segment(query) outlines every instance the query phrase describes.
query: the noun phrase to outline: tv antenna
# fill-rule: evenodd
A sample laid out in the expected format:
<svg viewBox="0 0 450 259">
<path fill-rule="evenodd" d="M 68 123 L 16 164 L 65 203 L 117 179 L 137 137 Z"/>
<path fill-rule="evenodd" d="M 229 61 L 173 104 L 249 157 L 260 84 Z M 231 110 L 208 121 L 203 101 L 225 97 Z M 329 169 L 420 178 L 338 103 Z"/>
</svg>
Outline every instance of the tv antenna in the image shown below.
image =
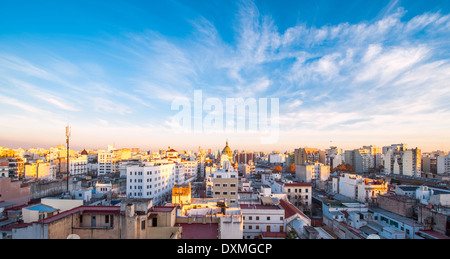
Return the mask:
<svg viewBox="0 0 450 259">
<path fill-rule="evenodd" d="M 66 126 L 66 136 L 67 152 L 67 193 L 69 193 L 69 161 L 69 140 L 71 136 L 71 129 L 68 124 L 68 126 Z"/>
</svg>

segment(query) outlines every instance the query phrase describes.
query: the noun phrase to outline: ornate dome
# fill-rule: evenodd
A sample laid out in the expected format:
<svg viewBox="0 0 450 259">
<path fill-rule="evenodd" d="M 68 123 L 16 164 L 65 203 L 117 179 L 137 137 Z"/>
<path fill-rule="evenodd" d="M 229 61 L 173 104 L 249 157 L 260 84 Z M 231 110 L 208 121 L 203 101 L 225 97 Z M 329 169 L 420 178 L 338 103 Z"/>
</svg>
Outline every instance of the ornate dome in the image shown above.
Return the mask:
<svg viewBox="0 0 450 259">
<path fill-rule="evenodd" d="M 222 155 L 225 154 L 228 156 L 230 161 L 233 161 L 233 153 L 231 149 L 228 145 L 228 141 L 227 139 L 226 145 L 222 152 Z"/>
</svg>

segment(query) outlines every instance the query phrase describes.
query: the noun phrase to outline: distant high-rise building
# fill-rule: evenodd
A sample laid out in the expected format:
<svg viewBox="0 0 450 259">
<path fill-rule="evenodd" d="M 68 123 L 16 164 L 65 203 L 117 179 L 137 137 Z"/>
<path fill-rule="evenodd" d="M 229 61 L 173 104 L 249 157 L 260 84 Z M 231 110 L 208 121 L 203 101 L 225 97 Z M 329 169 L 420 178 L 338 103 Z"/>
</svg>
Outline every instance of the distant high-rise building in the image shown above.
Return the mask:
<svg viewBox="0 0 450 259">
<path fill-rule="evenodd" d="M 437 159 L 437 174 L 443 174 L 450 173 L 450 153 L 446 156 L 438 156 Z"/>
<path fill-rule="evenodd" d="M 301 148 L 295 149 L 294 154 L 294 161 L 295 165 L 304 165 L 308 163 L 314 163 L 316 162 L 325 163 L 325 153 L 326 152 L 322 151 L 322 160 L 320 151 L 316 148 L 309 148 L 305 147 L 307 148 Z"/>
<path fill-rule="evenodd" d="M 235 161 L 239 164 L 248 164 L 251 162 L 255 163 L 254 162 L 256 161 L 256 157 L 255 153 L 251 152 L 246 152 L 242 151 L 241 153 L 237 153 L 235 156 Z"/>
<path fill-rule="evenodd" d="M 100 151 L 99 153 L 98 151 L 98 165 L 97 169 L 98 171 L 98 175 L 102 175 L 109 174 L 113 172 L 113 153 L 111 152 Z"/>
<path fill-rule="evenodd" d="M 362 148 L 351 150 L 346 150 L 344 159 L 346 164 L 350 164 L 354 167 L 356 172 L 361 173 L 369 173 L 371 169 L 375 168 L 382 165 L 382 161 L 381 148 L 372 145 L 370 146 L 363 146 Z"/>
<path fill-rule="evenodd" d="M 314 162 L 316 163 L 311 163 L 303 165 L 297 165 L 296 168 L 296 176 L 299 180 L 303 182 L 310 183 L 314 180 L 324 181 L 328 180 L 328 179 L 330 175 L 330 166 L 322 164 L 318 162 Z"/>
<path fill-rule="evenodd" d="M 386 152 L 384 156 L 384 163 L 385 173 L 390 174 L 402 175 L 409 176 L 420 176 L 421 168 L 421 150 L 417 148 L 413 149 L 406 149 L 405 143 L 400 145 L 393 145 L 386 149 Z"/>
</svg>

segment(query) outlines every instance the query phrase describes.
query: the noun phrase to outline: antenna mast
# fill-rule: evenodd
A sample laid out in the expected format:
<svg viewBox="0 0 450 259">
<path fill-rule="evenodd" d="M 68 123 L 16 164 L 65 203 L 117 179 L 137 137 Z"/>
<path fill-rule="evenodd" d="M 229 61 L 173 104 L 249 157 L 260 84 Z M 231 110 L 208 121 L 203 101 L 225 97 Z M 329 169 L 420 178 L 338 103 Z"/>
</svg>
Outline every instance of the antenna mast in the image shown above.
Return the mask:
<svg viewBox="0 0 450 259">
<path fill-rule="evenodd" d="M 67 152 L 67 192 L 69 193 L 69 162 L 69 140 L 71 136 L 71 130 L 69 126 L 66 126 L 66 136 Z"/>
</svg>

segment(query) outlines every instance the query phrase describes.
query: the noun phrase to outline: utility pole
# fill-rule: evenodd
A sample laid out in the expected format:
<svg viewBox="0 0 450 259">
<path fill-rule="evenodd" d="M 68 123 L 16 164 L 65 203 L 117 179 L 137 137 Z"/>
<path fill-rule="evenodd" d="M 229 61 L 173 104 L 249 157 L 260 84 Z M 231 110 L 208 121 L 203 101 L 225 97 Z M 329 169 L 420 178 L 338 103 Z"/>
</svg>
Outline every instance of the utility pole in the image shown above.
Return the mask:
<svg viewBox="0 0 450 259">
<path fill-rule="evenodd" d="M 69 166 L 69 140 L 71 136 L 71 130 L 69 126 L 66 126 L 66 136 L 67 152 L 67 193 L 69 193 L 69 173 L 70 175 Z"/>
</svg>

